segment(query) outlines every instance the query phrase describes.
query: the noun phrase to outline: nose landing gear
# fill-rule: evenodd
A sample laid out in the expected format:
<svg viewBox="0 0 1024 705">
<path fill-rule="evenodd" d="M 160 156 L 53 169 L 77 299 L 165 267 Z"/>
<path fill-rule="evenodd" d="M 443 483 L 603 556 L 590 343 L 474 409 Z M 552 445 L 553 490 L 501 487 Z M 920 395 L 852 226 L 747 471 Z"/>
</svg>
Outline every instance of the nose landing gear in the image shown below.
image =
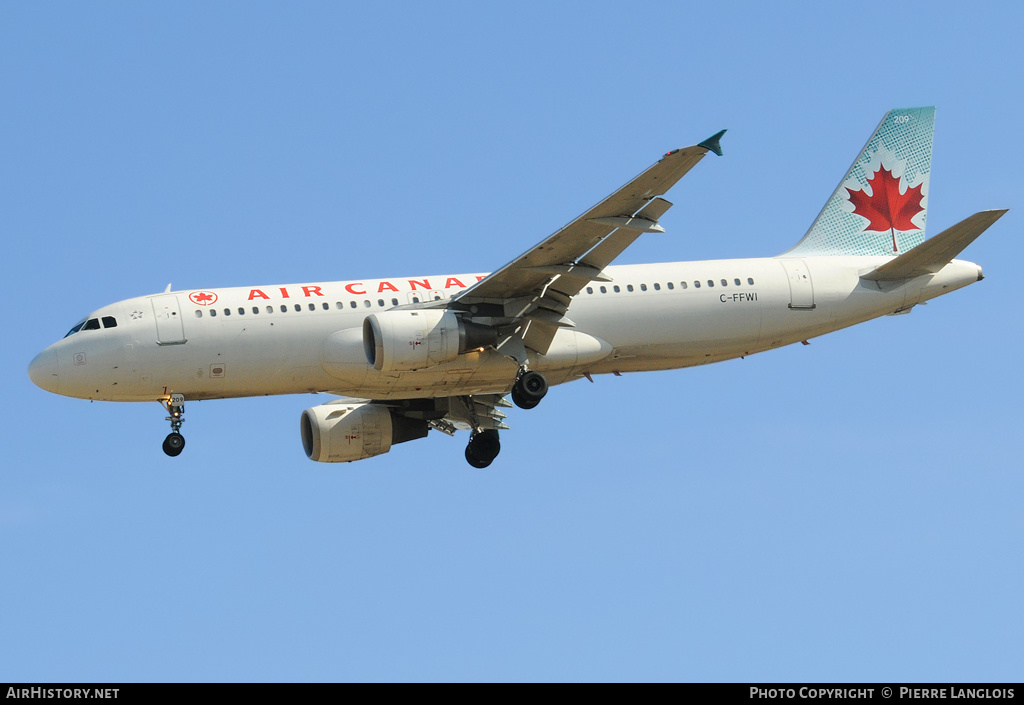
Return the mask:
<svg viewBox="0 0 1024 705">
<path fill-rule="evenodd" d="M 166 420 L 170 422 L 172 431 L 165 439 L 162 446 L 164 453 L 171 457 L 177 457 L 185 447 L 185 439 L 180 433 L 180 428 L 184 421 L 184 396 L 180 394 L 173 394 L 169 400 L 161 400 L 162 404 L 169 414 Z"/>
</svg>

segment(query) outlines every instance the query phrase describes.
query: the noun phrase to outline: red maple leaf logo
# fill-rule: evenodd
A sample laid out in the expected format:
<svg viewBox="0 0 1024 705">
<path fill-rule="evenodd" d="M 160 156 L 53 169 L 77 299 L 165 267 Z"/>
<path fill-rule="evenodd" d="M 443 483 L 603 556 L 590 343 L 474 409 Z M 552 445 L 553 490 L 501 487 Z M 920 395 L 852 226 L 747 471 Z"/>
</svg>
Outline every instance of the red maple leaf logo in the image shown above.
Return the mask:
<svg viewBox="0 0 1024 705">
<path fill-rule="evenodd" d="M 193 292 L 189 295 L 189 299 L 195 303 L 203 306 L 210 305 L 216 302 L 218 297 L 216 293 L 203 291 L 199 291 L 197 292 Z"/>
<path fill-rule="evenodd" d="M 912 218 L 925 209 L 921 205 L 923 198 L 923 183 L 907 189 L 905 193 L 900 193 L 900 178 L 894 177 L 891 171 L 881 166 L 867 181 L 873 193 L 869 196 L 866 190 L 854 191 L 847 186 L 850 201 L 854 206 L 854 214 L 867 218 L 869 222 L 864 231 L 881 232 L 890 231 L 893 239 L 893 252 L 897 251 L 895 230 L 906 231 L 921 229 L 912 222 Z"/>
</svg>

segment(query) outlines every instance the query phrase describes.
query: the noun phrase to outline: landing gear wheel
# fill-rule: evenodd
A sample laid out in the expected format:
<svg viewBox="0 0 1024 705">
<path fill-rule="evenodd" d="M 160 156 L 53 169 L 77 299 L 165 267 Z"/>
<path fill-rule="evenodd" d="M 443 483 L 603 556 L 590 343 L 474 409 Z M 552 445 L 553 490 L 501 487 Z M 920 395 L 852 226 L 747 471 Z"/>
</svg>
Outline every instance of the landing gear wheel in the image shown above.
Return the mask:
<svg viewBox="0 0 1024 705">
<path fill-rule="evenodd" d="M 475 468 L 482 469 L 488 467 L 500 452 L 500 444 L 498 430 L 488 429 L 476 432 L 472 435 L 465 451 L 465 456 L 468 463 Z"/>
<path fill-rule="evenodd" d="M 531 409 L 537 406 L 546 394 L 548 390 L 548 383 L 541 373 L 534 371 L 525 371 L 520 375 L 512 389 L 512 398 L 514 403 L 522 409 Z"/>
<path fill-rule="evenodd" d="M 185 447 L 185 439 L 180 433 L 180 429 L 184 421 L 184 396 L 180 394 L 172 394 L 169 399 L 160 401 L 170 415 L 165 419 L 170 422 L 171 432 L 163 442 L 163 450 L 169 457 L 177 457 Z"/>
<path fill-rule="evenodd" d="M 514 404 L 520 408 L 528 410 L 534 408 L 539 404 L 539 400 L 533 401 L 529 401 L 523 397 L 517 385 L 512 389 L 511 396 Z"/>
<path fill-rule="evenodd" d="M 467 445 L 465 452 L 465 456 L 468 463 L 473 467 L 479 469 L 483 469 L 487 467 L 491 464 L 492 460 L 482 460 L 476 457 L 471 451 L 471 447 Z"/>
<path fill-rule="evenodd" d="M 163 443 L 163 450 L 169 457 L 176 457 L 181 453 L 185 445 L 185 438 L 179 433 L 173 432 L 167 436 Z"/>
</svg>

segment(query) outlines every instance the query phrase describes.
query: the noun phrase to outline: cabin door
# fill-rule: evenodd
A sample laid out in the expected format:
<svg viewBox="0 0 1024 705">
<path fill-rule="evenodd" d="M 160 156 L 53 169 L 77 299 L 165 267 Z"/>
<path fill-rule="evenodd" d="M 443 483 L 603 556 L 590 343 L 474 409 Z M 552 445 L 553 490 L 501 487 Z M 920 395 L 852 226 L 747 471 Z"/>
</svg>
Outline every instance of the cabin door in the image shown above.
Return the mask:
<svg viewBox="0 0 1024 705">
<path fill-rule="evenodd" d="M 813 285 L 808 268 L 804 260 L 779 260 L 785 270 L 789 284 L 791 300 L 788 308 L 806 310 L 815 308 Z"/>
<path fill-rule="evenodd" d="M 186 342 L 183 330 L 183 324 L 177 297 L 176 295 L 160 295 L 152 298 L 152 303 L 156 325 L 157 341 L 158 345 L 171 345 L 182 344 Z"/>
</svg>

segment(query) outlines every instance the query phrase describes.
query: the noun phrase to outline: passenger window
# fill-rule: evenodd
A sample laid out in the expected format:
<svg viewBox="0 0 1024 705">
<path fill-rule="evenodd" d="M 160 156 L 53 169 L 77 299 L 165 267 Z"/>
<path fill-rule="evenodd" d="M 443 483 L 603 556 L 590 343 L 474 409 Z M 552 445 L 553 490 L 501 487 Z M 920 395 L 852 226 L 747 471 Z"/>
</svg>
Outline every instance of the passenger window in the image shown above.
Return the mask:
<svg viewBox="0 0 1024 705">
<path fill-rule="evenodd" d="M 734 284 L 737 286 L 741 286 L 741 281 L 739 278 L 735 278 L 734 280 Z"/>
<path fill-rule="evenodd" d="M 613 285 L 613 289 L 615 293 L 620 293 L 621 291 L 620 287 L 617 285 Z"/>
<path fill-rule="evenodd" d="M 378 301 L 378 305 L 379 307 L 383 307 L 385 306 L 385 302 L 383 299 L 379 299 Z"/>
<path fill-rule="evenodd" d="M 709 288 L 713 288 L 715 284 L 714 285 L 714 281 L 709 279 L 707 282 Z"/>
<path fill-rule="evenodd" d="M 350 301 L 350 308 L 354 309 L 357 308 L 357 302 L 353 300 L 354 301 Z"/>
<path fill-rule="evenodd" d="M 607 288 L 604 286 L 600 286 L 600 291 L 602 294 L 607 293 Z"/>
<path fill-rule="evenodd" d="M 754 284 L 754 280 L 752 278 L 748 278 L 747 281 L 749 285 L 753 285 Z"/>
<path fill-rule="evenodd" d="M 272 314 L 274 309 L 273 310 L 273 306 L 269 305 L 267 306 L 266 307 L 266 311 L 268 314 Z"/>
<path fill-rule="evenodd" d="M 593 294 L 594 292 L 593 288 L 591 287 L 587 287 L 586 290 L 587 294 Z"/>
<path fill-rule="evenodd" d="M 660 283 L 656 283 L 653 285 L 655 291 L 659 291 L 661 288 Z"/>
<path fill-rule="evenodd" d="M 196 309 L 195 312 L 195 316 L 198 318 L 202 318 L 203 314 L 201 309 Z"/>
<path fill-rule="evenodd" d="M 392 304 L 392 306 L 397 306 L 398 304 L 399 303 L 397 298 L 392 298 L 391 302 Z"/>
<path fill-rule="evenodd" d="M 308 305 L 308 309 L 311 311 L 315 311 L 315 304 L 311 303 L 309 304 Z"/>
<path fill-rule="evenodd" d="M 721 286 L 723 287 L 727 287 L 728 285 L 728 284 L 727 280 L 723 278 L 722 280 L 721 278 Z"/>
<path fill-rule="evenodd" d="M 294 307 L 295 311 L 297 312 L 301 312 L 301 304 L 295 304 Z"/>
<path fill-rule="evenodd" d="M 667 284 L 667 288 L 670 290 L 674 290 L 674 286 L 673 282 L 668 282 Z"/>
<path fill-rule="evenodd" d="M 282 305 L 281 304 L 280 309 L 282 313 L 287 312 L 288 308 L 287 309 L 287 305 Z"/>
<path fill-rule="evenodd" d="M 216 309 L 210 309 L 209 312 L 210 317 L 216 317 L 217 313 Z"/>
<path fill-rule="evenodd" d="M 413 303 L 419 303 L 420 301 L 419 297 L 418 296 L 414 296 L 412 300 Z M 354 305 L 353 306 L 354 308 Z"/>
<path fill-rule="evenodd" d="M 629 292 L 633 292 L 634 290 L 634 289 L 633 285 L 629 284 L 631 285 L 627 285 L 627 291 Z"/>
<path fill-rule="evenodd" d="M 322 305 L 323 309 L 325 310 L 329 310 L 329 304 L 326 302 L 325 301 Z"/>
<path fill-rule="evenodd" d="M 231 314 L 231 312 L 229 308 L 225 308 L 223 311 L 224 315 L 226 316 L 230 316 Z"/>
<path fill-rule="evenodd" d="M 364 300 L 364 307 L 368 308 L 371 307 L 372 304 L 371 304 L 370 300 Z"/>
<path fill-rule="evenodd" d="M 680 283 L 681 289 L 685 289 L 684 290 L 688 288 L 688 286 L 687 282 L 684 281 Z"/>
<path fill-rule="evenodd" d="M 98 319 L 88 319 L 82 329 L 83 330 L 96 330 L 100 329 L 100 324 Z"/>
<path fill-rule="evenodd" d="M 257 306 L 253 306 L 252 309 L 253 314 L 258 314 L 259 312 L 259 307 Z"/>
<path fill-rule="evenodd" d="M 641 284 L 641 291 L 647 291 L 647 285 L 645 284 Z"/>
<path fill-rule="evenodd" d="M 340 302 L 336 302 L 336 308 L 340 310 L 343 309 L 343 303 L 339 301 Z"/>
<path fill-rule="evenodd" d="M 694 281 L 694 288 L 700 288 L 701 284 L 699 280 L 695 280 L 697 281 Z"/>
<path fill-rule="evenodd" d="M 114 317 L 106 316 L 101 319 L 104 328 L 112 328 L 117 326 L 117 323 Z"/>
<path fill-rule="evenodd" d="M 245 310 L 243 307 L 239 307 L 238 309 L 238 313 L 240 316 L 245 314 Z"/>
</svg>

